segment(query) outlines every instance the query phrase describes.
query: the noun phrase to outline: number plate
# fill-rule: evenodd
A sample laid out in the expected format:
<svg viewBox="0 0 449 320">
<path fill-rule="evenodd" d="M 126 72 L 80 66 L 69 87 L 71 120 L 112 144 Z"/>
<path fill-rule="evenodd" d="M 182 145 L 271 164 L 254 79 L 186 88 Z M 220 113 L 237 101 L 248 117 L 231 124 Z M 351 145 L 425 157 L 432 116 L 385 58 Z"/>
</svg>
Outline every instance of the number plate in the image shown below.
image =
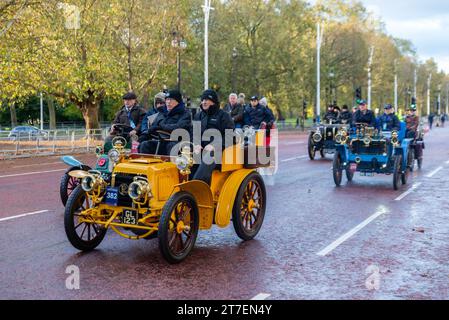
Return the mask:
<svg viewBox="0 0 449 320">
<path fill-rule="evenodd" d="M 122 216 L 122 223 L 128 225 L 138 225 L 139 215 L 138 217 L 138 212 L 134 210 L 124 210 Z"/>
<path fill-rule="evenodd" d="M 105 203 L 112 206 L 117 206 L 118 204 L 118 197 L 119 193 L 118 188 L 107 187 L 105 198 Z"/>
<path fill-rule="evenodd" d="M 369 177 L 374 177 L 374 173 L 369 172 L 365 172 L 360 174 L 362 175 L 360 176 Z"/>
</svg>

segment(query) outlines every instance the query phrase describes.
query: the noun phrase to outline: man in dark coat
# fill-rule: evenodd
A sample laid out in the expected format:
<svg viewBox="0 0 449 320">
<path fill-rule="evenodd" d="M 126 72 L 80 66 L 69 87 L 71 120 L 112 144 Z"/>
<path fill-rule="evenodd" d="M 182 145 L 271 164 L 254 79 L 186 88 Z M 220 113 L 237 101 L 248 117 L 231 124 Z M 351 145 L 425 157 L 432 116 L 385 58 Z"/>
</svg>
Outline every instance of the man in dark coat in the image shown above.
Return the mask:
<svg viewBox="0 0 449 320">
<path fill-rule="evenodd" d="M 123 96 L 124 105 L 116 114 L 112 126 L 110 136 L 106 140 L 106 142 L 111 142 L 112 140 L 118 133 L 114 125 L 126 125 L 130 128 L 124 133 L 128 135 L 124 138 L 129 138 L 130 136 L 137 135 L 141 135 L 141 128 L 143 120 L 146 114 L 146 110 L 142 107 L 138 105 L 137 101 L 137 97 L 135 93 L 129 92 Z"/>
<path fill-rule="evenodd" d="M 251 126 L 255 128 L 256 130 L 262 128 L 271 128 L 275 122 L 275 118 L 268 108 L 264 107 L 259 103 L 259 99 L 256 95 L 251 98 L 251 106 L 246 108 L 244 117 L 245 125 Z"/>
<path fill-rule="evenodd" d="M 243 121 L 244 113 L 244 106 L 240 105 L 238 102 L 238 98 L 237 94 L 233 93 L 229 96 L 229 103 L 225 106 L 223 110 L 231 115 L 232 118 L 235 124 L 236 129 L 237 128 L 242 128 L 244 123 Z"/>
<path fill-rule="evenodd" d="M 139 138 L 139 142 L 143 142 L 147 140 L 149 140 L 149 129 L 156 119 L 159 113 L 166 113 L 167 111 L 165 103 L 166 94 L 162 92 L 160 92 L 155 96 L 154 101 L 153 107 L 149 110 L 143 120 L 141 128 L 141 134 Z"/>
<path fill-rule="evenodd" d="M 378 121 L 380 129 L 383 131 L 399 131 L 401 127 L 401 123 L 399 119 L 395 113 L 392 105 L 391 104 L 387 104 L 384 108 L 385 111 L 383 115 L 379 117 Z"/>
<path fill-rule="evenodd" d="M 162 131 L 168 135 L 178 129 L 183 129 L 189 132 L 191 131 L 192 121 L 191 113 L 185 106 L 182 98 L 182 94 L 177 90 L 170 90 L 166 96 L 166 102 L 167 112 L 159 113 L 155 120 L 148 130 L 149 134 L 160 132 Z M 172 148 L 179 142 L 175 141 L 151 141 L 146 141 L 141 144 L 139 152 L 146 154 L 154 154 L 159 143 L 159 148 L 158 155 L 169 155 Z"/>
<path fill-rule="evenodd" d="M 352 124 L 354 127 L 358 124 L 366 124 L 372 127 L 376 127 L 376 118 L 374 112 L 373 112 L 367 108 L 367 104 L 365 100 L 361 100 L 358 102 L 359 108 L 353 116 Z"/>
<path fill-rule="evenodd" d="M 323 121 L 324 119 L 324 122 L 329 124 L 337 122 L 337 121 L 339 115 L 337 111 L 335 110 L 335 106 L 333 105 L 329 105 L 328 108 L 328 110 L 324 116 Z"/>
<path fill-rule="evenodd" d="M 217 93 L 212 90 L 206 90 L 201 97 L 201 112 L 196 115 L 194 121 L 200 122 L 201 126 L 201 137 L 207 130 L 214 129 L 219 131 L 222 138 L 222 145 L 217 145 L 217 142 L 208 142 L 202 141 L 200 145 L 196 145 L 194 148 L 195 153 L 199 153 L 203 150 L 211 154 L 212 159 L 206 159 L 212 161 L 207 161 L 203 158 L 198 168 L 193 176 L 193 180 L 200 180 L 210 185 L 213 171 L 216 167 L 216 152 L 222 152 L 227 146 L 225 145 L 226 141 L 226 131 L 231 129 L 231 133 L 235 128 L 234 121 L 228 113 L 220 109 L 220 105 Z"/>
<path fill-rule="evenodd" d="M 353 115 L 352 114 L 349 110 L 349 108 L 347 105 L 343 105 L 342 110 L 337 120 L 340 124 L 350 124 Z"/>
</svg>

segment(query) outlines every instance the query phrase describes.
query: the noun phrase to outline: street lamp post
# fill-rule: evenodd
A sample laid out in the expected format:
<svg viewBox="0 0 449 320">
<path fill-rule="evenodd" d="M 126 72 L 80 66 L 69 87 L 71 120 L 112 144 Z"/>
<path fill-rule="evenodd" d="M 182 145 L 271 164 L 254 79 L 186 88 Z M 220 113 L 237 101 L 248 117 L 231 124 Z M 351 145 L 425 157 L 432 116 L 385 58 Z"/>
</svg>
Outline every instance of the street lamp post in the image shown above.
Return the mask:
<svg viewBox="0 0 449 320">
<path fill-rule="evenodd" d="M 173 31 L 173 36 L 172 47 L 176 49 L 177 51 L 177 88 L 180 92 L 181 88 L 181 77 L 182 73 L 181 56 L 181 51 L 187 48 L 187 43 L 179 33 L 175 31 L 174 33 Z"/>
<path fill-rule="evenodd" d="M 335 98 L 335 91 L 334 82 L 335 74 L 333 70 L 331 70 L 330 74 L 329 72 L 330 86 L 330 104 L 333 104 L 336 99 Z"/>
<path fill-rule="evenodd" d="M 238 53 L 237 48 L 234 47 L 232 51 L 232 64 L 231 81 L 232 91 L 235 93 L 237 89 L 236 86 L 236 63 L 238 55 Z"/>
<path fill-rule="evenodd" d="M 43 106 L 44 108 L 43 99 L 43 94 L 41 91 L 40 96 L 40 129 L 43 130 L 44 130 L 44 113 Z"/>
<path fill-rule="evenodd" d="M 368 109 L 372 110 L 371 109 L 371 105 L 372 81 L 372 68 L 374 53 L 374 51 L 375 49 L 373 45 L 370 49 L 370 51 L 368 63 Z"/>
<path fill-rule="evenodd" d="M 205 4 L 202 6 L 204 14 L 205 19 L 204 46 L 204 88 L 205 90 L 209 89 L 209 55 L 208 40 L 210 11 L 215 9 L 211 7 L 211 0 L 205 0 Z"/>
<path fill-rule="evenodd" d="M 321 104 L 321 48 L 323 36 L 323 29 L 320 23 L 318 23 L 317 26 L 317 76 L 316 101 L 316 122 L 318 123 L 320 122 Z"/>
<path fill-rule="evenodd" d="M 432 74 L 430 74 L 428 78 L 427 85 L 427 114 L 429 117 L 431 110 L 430 111 L 431 105 L 430 107 L 431 100 L 430 96 L 431 94 L 431 84 Z"/>
<path fill-rule="evenodd" d="M 394 63 L 394 68 L 395 72 L 394 79 L 394 104 L 395 112 L 397 115 L 398 111 L 398 77 L 397 64 L 397 60 L 395 60 Z"/>
</svg>

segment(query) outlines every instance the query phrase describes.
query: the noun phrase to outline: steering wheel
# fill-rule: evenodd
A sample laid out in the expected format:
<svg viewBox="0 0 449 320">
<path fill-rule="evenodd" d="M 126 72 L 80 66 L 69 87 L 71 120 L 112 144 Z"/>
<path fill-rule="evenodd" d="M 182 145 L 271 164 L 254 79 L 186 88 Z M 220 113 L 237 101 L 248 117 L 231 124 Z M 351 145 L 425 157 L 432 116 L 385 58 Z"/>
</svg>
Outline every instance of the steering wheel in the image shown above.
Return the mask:
<svg viewBox="0 0 449 320">
<path fill-rule="evenodd" d="M 155 132 L 150 133 L 150 137 L 157 140 L 166 141 L 171 141 L 171 134 L 168 132 L 160 130 L 156 130 Z"/>
<path fill-rule="evenodd" d="M 122 136 L 128 135 L 133 129 L 131 126 L 123 124 L 114 124 L 113 127 L 113 133 L 114 131 L 117 135 Z"/>
</svg>

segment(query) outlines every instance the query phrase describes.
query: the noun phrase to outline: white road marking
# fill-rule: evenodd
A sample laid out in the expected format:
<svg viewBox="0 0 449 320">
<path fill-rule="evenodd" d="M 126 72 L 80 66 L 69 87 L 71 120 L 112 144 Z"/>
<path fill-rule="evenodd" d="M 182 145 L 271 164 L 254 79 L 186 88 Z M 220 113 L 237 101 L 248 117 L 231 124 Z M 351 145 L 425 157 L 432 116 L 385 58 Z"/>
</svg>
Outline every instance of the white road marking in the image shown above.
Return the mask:
<svg viewBox="0 0 449 320">
<path fill-rule="evenodd" d="M 60 161 L 58 162 L 45 163 L 33 164 L 27 165 L 13 166 L 13 168 L 23 168 L 37 166 L 49 165 L 58 164 L 62 164 L 62 162 Z"/>
<path fill-rule="evenodd" d="M 304 142 L 287 142 L 285 143 L 280 144 L 283 146 L 301 145 L 305 144 L 305 142 Z"/>
<path fill-rule="evenodd" d="M 34 175 L 47 173 L 51 173 L 58 172 L 67 171 L 67 169 L 60 169 L 56 170 L 51 170 L 47 171 L 33 172 L 17 174 L 8 175 L 0 176 L 0 178 L 7 178 L 23 176 Z"/>
<path fill-rule="evenodd" d="M 28 213 L 23 214 L 10 217 L 0 219 L 0 222 L 2 222 L 16 219 L 29 216 L 35 215 L 43 213 L 49 212 L 49 210 L 43 210 L 39 211 Z"/>
<path fill-rule="evenodd" d="M 265 300 L 271 296 L 271 294 L 261 293 L 259 294 L 250 300 L 259 301 Z"/>
<path fill-rule="evenodd" d="M 409 190 L 405 192 L 397 198 L 396 197 L 395 201 L 400 201 L 412 193 L 419 187 L 423 184 L 421 183 L 417 183 L 413 185 Z"/>
<path fill-rule="evenodd" d="M 449 165 L 449 161 L 448 160 L 445 164 Z"/>
<path fill-rule="evenodd" d="M 327 255 L 356 234 L 358 232 L 364 228 L 379 217 L 387 213 L 388 212 L 386 208 L 381 208 L 380 210 L 363 222 L 342 236 L 335 241 L 331 244 L 316 254 L 319 256 L 323 257 Z"/>
<path fill-rule="evenodd" d="M 286 162 L 290 162 L 291 161 L 304 159 L 308 157 L 309 156 L 300 156 L 296 157 L 287 159 L 281 160 L 282 163 Z"/>
<path fill-rule="evenodd" d="M 437 173 L 443 169 L 443 167 L 440 167 L 436 169 L 425 177 L 430 178 L 431 178 L 437 174 Z"/>
</svg>

